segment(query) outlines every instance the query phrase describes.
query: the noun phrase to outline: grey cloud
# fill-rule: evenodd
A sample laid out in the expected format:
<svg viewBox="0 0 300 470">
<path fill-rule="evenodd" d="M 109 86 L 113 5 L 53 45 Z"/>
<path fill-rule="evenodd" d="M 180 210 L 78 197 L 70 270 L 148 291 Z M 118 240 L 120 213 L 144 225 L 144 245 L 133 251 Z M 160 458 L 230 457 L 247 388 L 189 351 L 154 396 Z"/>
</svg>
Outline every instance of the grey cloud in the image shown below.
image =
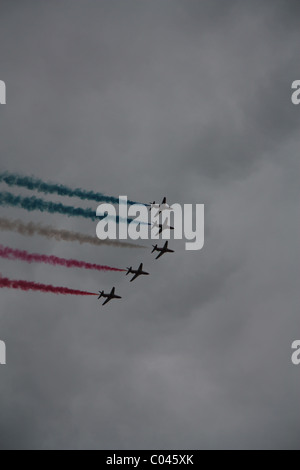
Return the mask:
<svg viewBox="0 0 300 470">
<path fill-rule="evenodd" d="M 149 252 L 85 246 L 1 232 L 1 243 L 24 249 L 121 267 L 143 263 L 152 276 L 132 284 L 120 273 L 95 274 L 1 261 L 1 273 L 13 278 L 27 279 L 90 290 L 108 289 L 115 285 L 124 300 L 103 310 L 94 299 L 76 299 L 1 290 L 0 337 L 8 346 L 8 365 L 0 370 L 0 447 L 33 449 L 238 448 L 299 449 L 299 370 L 291 364 L 291 344 L 299 334 L 299 131 L 300 109 L 291 104 L 290 85 L 298 77 L 298 1 L 237 2 L 209 1 L 117 1 L 11 2 L 2 0 L 0 10 L 0 79 L 7 81 L 8 105 L 0 108 L 1 170 L 18 171 L 54 181 L 147 202 L 167 195 L 170 201 L 206 204 L 206 240 L 202 252 L 186 253 L 182 242 L 173 243 L 176 253 L 155 262 Z M 54 215 L 30 214 L 1 208 L 1 216 L 94 235 L 96 224 Z"/>
</svg>

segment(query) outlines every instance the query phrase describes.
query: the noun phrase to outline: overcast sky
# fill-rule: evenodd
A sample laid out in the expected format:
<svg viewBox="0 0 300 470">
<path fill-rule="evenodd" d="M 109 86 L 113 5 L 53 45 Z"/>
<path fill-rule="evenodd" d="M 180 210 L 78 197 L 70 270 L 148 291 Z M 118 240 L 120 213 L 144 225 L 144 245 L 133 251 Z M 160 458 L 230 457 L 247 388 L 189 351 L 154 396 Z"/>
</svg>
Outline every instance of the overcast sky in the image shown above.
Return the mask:
<svg viewBox="0 0 300 470">
<path fill-rule="evenodd" d="M 183 242 L 173 242 L 176 253 L 155 261 L 149 250 L 137 250 L 92 246 L 0 233 L 0 243 L 11 247 L 122 267 L 143 263 L 152 275 L 130 284 L 122 273 L 99 273 L 0 260 L 2 276 L 96 291 L 115 286 L 123 299 L 104 308 L 93 298 L 78 298 L 0 290 L 0 339 L 7 343 L 7 366 L 0 368 L 0 448 L 5 449 L 299 449 L 300 419 L 299 399 L 300 385 L 299 367 L 291 365 L 291 343 L 300 337 L 299 312 L 299 194 L 300 108 L 291 104 L 291 83 L 299 78 L 299 1 L 147 0 L 54 0 L 50 2 L 0 0 L 0 78 L 7 84 L 7 105 L 0 108 L 0 170 L 16 171 L 48 180 L 147 202 L 167 195 L 171 203 L 205 203 L 206 235 L 203 251 L 186 253 Z M 1 208 L 1 215 L 95 234 L 96 223 L 51 215 Z M 44 199 L 96 209 L 97 204 L 53 196 Z M 29 191 L 12 188 L 13 193 L 27 195 Z"/>
</svg>

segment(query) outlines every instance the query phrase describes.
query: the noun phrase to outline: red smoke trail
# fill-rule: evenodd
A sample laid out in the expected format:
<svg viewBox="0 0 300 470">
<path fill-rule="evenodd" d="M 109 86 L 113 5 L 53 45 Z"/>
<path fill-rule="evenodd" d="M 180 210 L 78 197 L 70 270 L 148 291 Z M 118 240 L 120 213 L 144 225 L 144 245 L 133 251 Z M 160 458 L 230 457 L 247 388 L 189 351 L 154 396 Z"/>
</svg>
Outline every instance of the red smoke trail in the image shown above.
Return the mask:
<svg viewBox="0 0 300 470">
<path fill-rule="evenodd" d="M 60 265 L 69 268 L 73 267 L 101 271 L 106 271 L 123 272 L 126 270 L 116 268 L 83 262 L 76 260 L 69 260 L 61 258 L 55 256 L 51 256 L 35 254 L 30 254 L 26 251 L 17 250 L 6 247 L 0 245 L 0 257 L 11 260 L 21 260 L 29 263 L 36 262 L 49 264 L 55 266 Z"/>
<path fill-rule="evenodd" d="M 50 285 L 48 285 L 20 280 L 11 280 L 7 278 L 2 278 L 0 274 L 0 288 L 19 289 L 25 291 L 38 291 L 46 293 L 50 293 L 66 295 L 87 296 L 95 296 L 99 294 L 84 292 L 86 291 L 75 290 L 63 287 L 57 287 Z"/>
</svg>

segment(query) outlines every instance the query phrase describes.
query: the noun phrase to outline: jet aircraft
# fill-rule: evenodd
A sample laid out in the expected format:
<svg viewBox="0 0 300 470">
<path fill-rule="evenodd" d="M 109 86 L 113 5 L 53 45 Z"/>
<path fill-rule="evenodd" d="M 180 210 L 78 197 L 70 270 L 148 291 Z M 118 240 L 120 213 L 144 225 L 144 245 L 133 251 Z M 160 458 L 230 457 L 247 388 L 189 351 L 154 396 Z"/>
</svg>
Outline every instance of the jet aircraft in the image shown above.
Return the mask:
<svg viewBox="0 0 300 470">
<path fill-rule="evenodd" d="M 155 251 L 159 252 L 158 256 L 155 258 L 158 259 L 162 256 L 167 253 L 174 253 L 174 250 L 169 249 L 168 246 L 168 242 L 167 240 L 163 248 L 158 247 L 158 245 L 153 246 L 153 248 L 152 253 L 157 252 Z"/>
<path fill-rule="evenodd" d="M 131 280 L 130 282 L 132 282 L 138 278 L 139 276 L 144 275 L 149 275 L 149 273 L 144 271 L 143 270 L 143 264 L 142 262 L 137 270 L 135 270 L 131 267 L 126 269 L 128 270 L 128 271 L 126 275 L 133 274 L 134 274 L 134 276 Z"/>
<path fill-rule="evenodd" d="M 115 294 L 115 288 L 114 286 L 109 294 L 104 293 L 104 291 L 99 291 L 100 296 L 99 294 L 98 300 L 102 298 L 106 298 L 105 303 L 104 301 L 103 306 L 105 305 L 109 302 L 114 299 L 119 299 L 123 298 Z"/>
</svg>

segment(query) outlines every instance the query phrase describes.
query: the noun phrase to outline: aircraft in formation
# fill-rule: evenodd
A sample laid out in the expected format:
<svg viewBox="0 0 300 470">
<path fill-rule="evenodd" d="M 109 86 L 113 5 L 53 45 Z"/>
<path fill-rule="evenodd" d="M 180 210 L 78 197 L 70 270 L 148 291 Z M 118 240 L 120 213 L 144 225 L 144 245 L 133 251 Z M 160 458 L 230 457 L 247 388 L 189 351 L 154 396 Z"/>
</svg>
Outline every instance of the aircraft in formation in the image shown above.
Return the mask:
<svg viewBox="0 0 300 470">
<path fill-rule="evenodd" d="M 131 280 L 130 282 L 132 282 L 138 278 L 139 276 L 144 275 L 149 275 L 149 273 L 144 271 L 143 270 L 143 264 L 142 262 L 137 270 L 133 270 L 133 267 L 127 268 L 128 271 L 126 275 L 133 274 L 134 274 L 134 276 Z"/>
<path fill-rule="evenodd" d="M 171 207 L 168 203 L 167 205 L 167 199 L 165 196 L 161 204 L 156 204 L 156 203 L 154 200 L 151 204 L 150 202 L 150 206 L 149 210 L 150 212 L 153 208 L 157 208 L 158 210 L 157 214 L 156 212 L 156 217 L 162 213 L 163 211 L 168 210 L 172 210 L 172 205 Z"/>
<path fill-rule="evenodd" d="M 156 234 L 158 235 L 162 233 L 163 231 L 168 229 L 170 230 L 174 230 L 174 227 L 173 227 L 169 225 L 167 220 L 165 220 L 163 224 L 159 224 L 158 222 L 154 222 L 154 225 L 153 223 L 152 228 L 158 228 L 159 230 L 160 231 Z"/>
<path fill-rule="evenodd" d="M 159 252 L 159 255 L 155 258 L 158 259 L 162 256 L 167 253 L 174 253 L 174 250 L 169 249 L 168 246 L 168 240 L 162 248 L 158 247 L 158 245 L 153 246 L 153 248 L 152 253 L 157 252 Z"/>
<path fill-rule="evenodd" d="M 143 270 L 143 263 L 141 263 L 138 269 L 134 271 L 133 267 L 127 268 L 126 276 L 130 274 L 134 275 L 130 282 L 132 282 L 140 276 L 149 275 L 149 273 Z M 115 287 L 113 287 L 110 293 L 106 293 L 103 291 L 99 291 L 99 295 L 98 300 L 102 298 L 106 299 L 103 304 L 103 306 L 109 302 L 114 299 L 120 299 L 123 298 L 115 294 Z M 159 253 L 156 260 L 162 256 L 167 253 L 174 253 L 174 250 L 169 249 L 169 243 L 167 240 L 162 248 L 157 245 L 153 245 L 152 253 L 157 252 Z M 157 215 L 161 214 L 165 210 L 171 210 L 171 207 L 167 204 L 167 200 L 165 196 L 161 204 L 156 204 L 155 201 L 152 203 L 150 203 L 150 211 L 153 207 L 159 209 Z M 174 230 L 174 227 L 170 226 L 166 220 L 163 224 L 158 224 L 156 221 L 153 225 L 153 228 L 158 228 L 160 235 L 165 229 Z"/>
<path fill-rule="evenodd" d="M 99 294 L 98 300 L 100 300 L 102 298 L 106 298 L 105 303 L 104 301 L 103 306 L 107 304 L 109 302 L 114 299 L 119 299 L 123 298 L 115 294 L 115 288 L 114 286 L 109 294 L 104 293 L 104 291 L 99 291 L 100 296 Z"/>
<path fill-rule="evenodd" d="M 161 206 L 160 204 L 160 208 L 157 214 L 158 215 L 159 215 L 164 211 L 168 210 L 171 211 L 172 209 L 172 205 L 171 207 L 168 203 L 167 205 L 167 199 L 166 196 L 163 200 Z"/>
</svg>

